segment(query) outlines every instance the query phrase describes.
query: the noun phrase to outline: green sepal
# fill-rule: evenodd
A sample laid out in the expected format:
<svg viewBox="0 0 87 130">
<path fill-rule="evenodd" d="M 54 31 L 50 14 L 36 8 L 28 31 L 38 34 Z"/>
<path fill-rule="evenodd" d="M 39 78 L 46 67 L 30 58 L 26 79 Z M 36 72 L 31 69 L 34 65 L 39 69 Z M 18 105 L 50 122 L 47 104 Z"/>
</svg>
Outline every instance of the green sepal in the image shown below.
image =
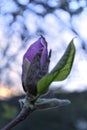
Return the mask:
<svg viewBox="0 0 87 130">
<path fill-rule="evenodd" d="M 37 95 L 39 96 L 46 92 L 46 91 L 51 83 L 54 81 L 61 81 L 65 79 L 66 79 L 69 74 L 71 70 L 75 54 L 75 47 L 73 42 L 73 38 L 72 40 L 69 44 L 65 52 L 60 60 L 51 72 L 49 73 L 40 80 L 38 81 L 37 88 Z"/>
</svg>

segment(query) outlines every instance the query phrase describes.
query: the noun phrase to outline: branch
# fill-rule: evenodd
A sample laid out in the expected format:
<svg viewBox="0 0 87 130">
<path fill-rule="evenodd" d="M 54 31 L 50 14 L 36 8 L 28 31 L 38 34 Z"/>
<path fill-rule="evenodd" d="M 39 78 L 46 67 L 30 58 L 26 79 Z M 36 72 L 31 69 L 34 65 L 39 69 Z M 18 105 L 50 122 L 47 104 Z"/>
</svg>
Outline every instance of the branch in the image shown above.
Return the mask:
<svg viewBox="0 0 87 130">
<path fill-rule="evenodd" d="M 32 104 L 28 101 L 30 100 L 28 100 L 24 98 L 25 99 L 20 99 L 19 101 L 22 108 L 21 112 L 18 114 L 18 116 L 5 126 L 0 130 L 9 130 L 14 127 L 19 123 L 27 118 L 27 116 L 28 116 L 34 111 L 37 109 L 37 110 L 40 109 L 50 109 L 66 105 L 70 103 L 70 101 L 66 99 L 63 100 L 55 98 L 48 98 L 50 99 L 46 98 L 48 99 L 44 98 L 40 98 L 34 103 L 36 104 Z"/>
<path fill-rule="evenodd" d="M 36 108 L 30 109 L 32 108 L 23 107 L 21 111 L 18 115 L 18 116 L 5 126 L 0 130 L 9 130 L 15 126 L 26 118 L 28 117 L 26 116 L 29 116 L 35 109 Z"/>
</svg>

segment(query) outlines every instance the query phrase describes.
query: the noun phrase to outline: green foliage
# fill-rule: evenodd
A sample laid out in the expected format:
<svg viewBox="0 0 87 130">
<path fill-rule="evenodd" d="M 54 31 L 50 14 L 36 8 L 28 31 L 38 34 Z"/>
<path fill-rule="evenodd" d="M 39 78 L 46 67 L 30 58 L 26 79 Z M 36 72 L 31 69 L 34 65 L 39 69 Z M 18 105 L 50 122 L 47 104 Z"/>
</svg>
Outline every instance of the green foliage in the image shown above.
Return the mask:
<svg viewBox="0 0 87 130">
<path fill-rule="evenodd" d="M 73 39 L 69 44 L 64 54 L 60 60 L 51 72 L 45 76 L 40 80 L 39 79 L 37 87 L 38 95 L 39 96 L 45 92 L 49 86 L 53 81 L 61 81 L 65 79 L 66 79 L 69 74 L 70 73 L 74 58 L 75 54 L 75 47 L 73 43 Z"/>
<path fill-rule="evenodd" d="M 4 111 L 3 116 L 5 118 L 12 119 L 16 116 L 18 111 L 16 107 L 12 107 L 5 103 L 4 105 L 3 103 L 3 107 Z"/>
</svg>

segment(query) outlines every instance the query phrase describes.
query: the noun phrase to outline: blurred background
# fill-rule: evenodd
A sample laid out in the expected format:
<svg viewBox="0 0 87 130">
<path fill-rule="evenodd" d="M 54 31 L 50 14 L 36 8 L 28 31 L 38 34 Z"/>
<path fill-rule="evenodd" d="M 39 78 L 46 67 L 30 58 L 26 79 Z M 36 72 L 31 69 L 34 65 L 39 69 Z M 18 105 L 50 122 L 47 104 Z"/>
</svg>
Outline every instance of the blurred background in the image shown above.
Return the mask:
<svg viewBox="0 0 87 130">
<path fill-rule="evenodd" d="M 56 109 L 38 112 L 33 113 L 31 117 L 23 122 L 16 127 L 15 126 L 15 130 L 29 129 L 36 130 L 59 130 L 57 129 L 66 130 L 87 130 L 87 107 L 86 103 L 87 93 L 87 81 L 86 77 L 87 71 L 87 17 L 87 0 L 0 0 L 0 128 L 8 122 L 15 117 L 20 110 L 20 106 L 19 105 L 18 100 L 24 93 L 21 83 L 21 73 L 22 59 L 23 55 L 29 46 L 40 37 L 41 34 L 47 39 L 48 45 L 49 50 L 52 49 L 52 54 L 50 66 L 49 71 L 54 67 L 63 54 L 67 46 L 72 39 L 72 38 L 77 37 L 73 40 L 76 47 L 76 54 L 73 66 L 70 74 L 67 79 L 61 82 L 56 83 L 52 83 L 50 87 L 51 90 L 55 89 L 53 96 L 60 98 L 68 98 L 73 102 L 69 106 L 61 107 Z"/>
</svg>

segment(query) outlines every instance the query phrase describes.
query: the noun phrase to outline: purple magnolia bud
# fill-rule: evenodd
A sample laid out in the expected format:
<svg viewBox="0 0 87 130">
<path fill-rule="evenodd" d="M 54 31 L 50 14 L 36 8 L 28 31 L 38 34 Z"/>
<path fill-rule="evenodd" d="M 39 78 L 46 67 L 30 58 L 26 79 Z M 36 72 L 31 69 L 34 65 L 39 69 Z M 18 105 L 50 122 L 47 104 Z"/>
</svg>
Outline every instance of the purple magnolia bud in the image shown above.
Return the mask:
<svg viewBox="0 0 87 130">
<path fill-rule="evenodd" d="M 47 74 L 48 70 L 48 68 L 50 60 L 50 56 L 48 55 L 47 44 L 47 43 L 44 37 L 42 35 L 37 41 L 32 44 L 26 52 L 23 57 L 22 72 L 22 82 L 25 93 L 26 91 L 29 96 L 31 96 L 29 95 L 36 96 L 37 94 L 37 84 L 38 80 L 40 80 L 43 76 Z"/>
<path fill-rule="evenodd" d="M 41 69 L 43 67 L 44 63 L 45 63 L 48 56 L 47 43 L 44 37 L 42 35 L 38 40 L 31 45 L 24 55 L 23 60 L 27 59 L 29 62 L 32 62 L 33 59 L 37 53 L 41 50 L 42 50 L 42 53 L 40 61 L 41 65 Z"/>
</svg>

